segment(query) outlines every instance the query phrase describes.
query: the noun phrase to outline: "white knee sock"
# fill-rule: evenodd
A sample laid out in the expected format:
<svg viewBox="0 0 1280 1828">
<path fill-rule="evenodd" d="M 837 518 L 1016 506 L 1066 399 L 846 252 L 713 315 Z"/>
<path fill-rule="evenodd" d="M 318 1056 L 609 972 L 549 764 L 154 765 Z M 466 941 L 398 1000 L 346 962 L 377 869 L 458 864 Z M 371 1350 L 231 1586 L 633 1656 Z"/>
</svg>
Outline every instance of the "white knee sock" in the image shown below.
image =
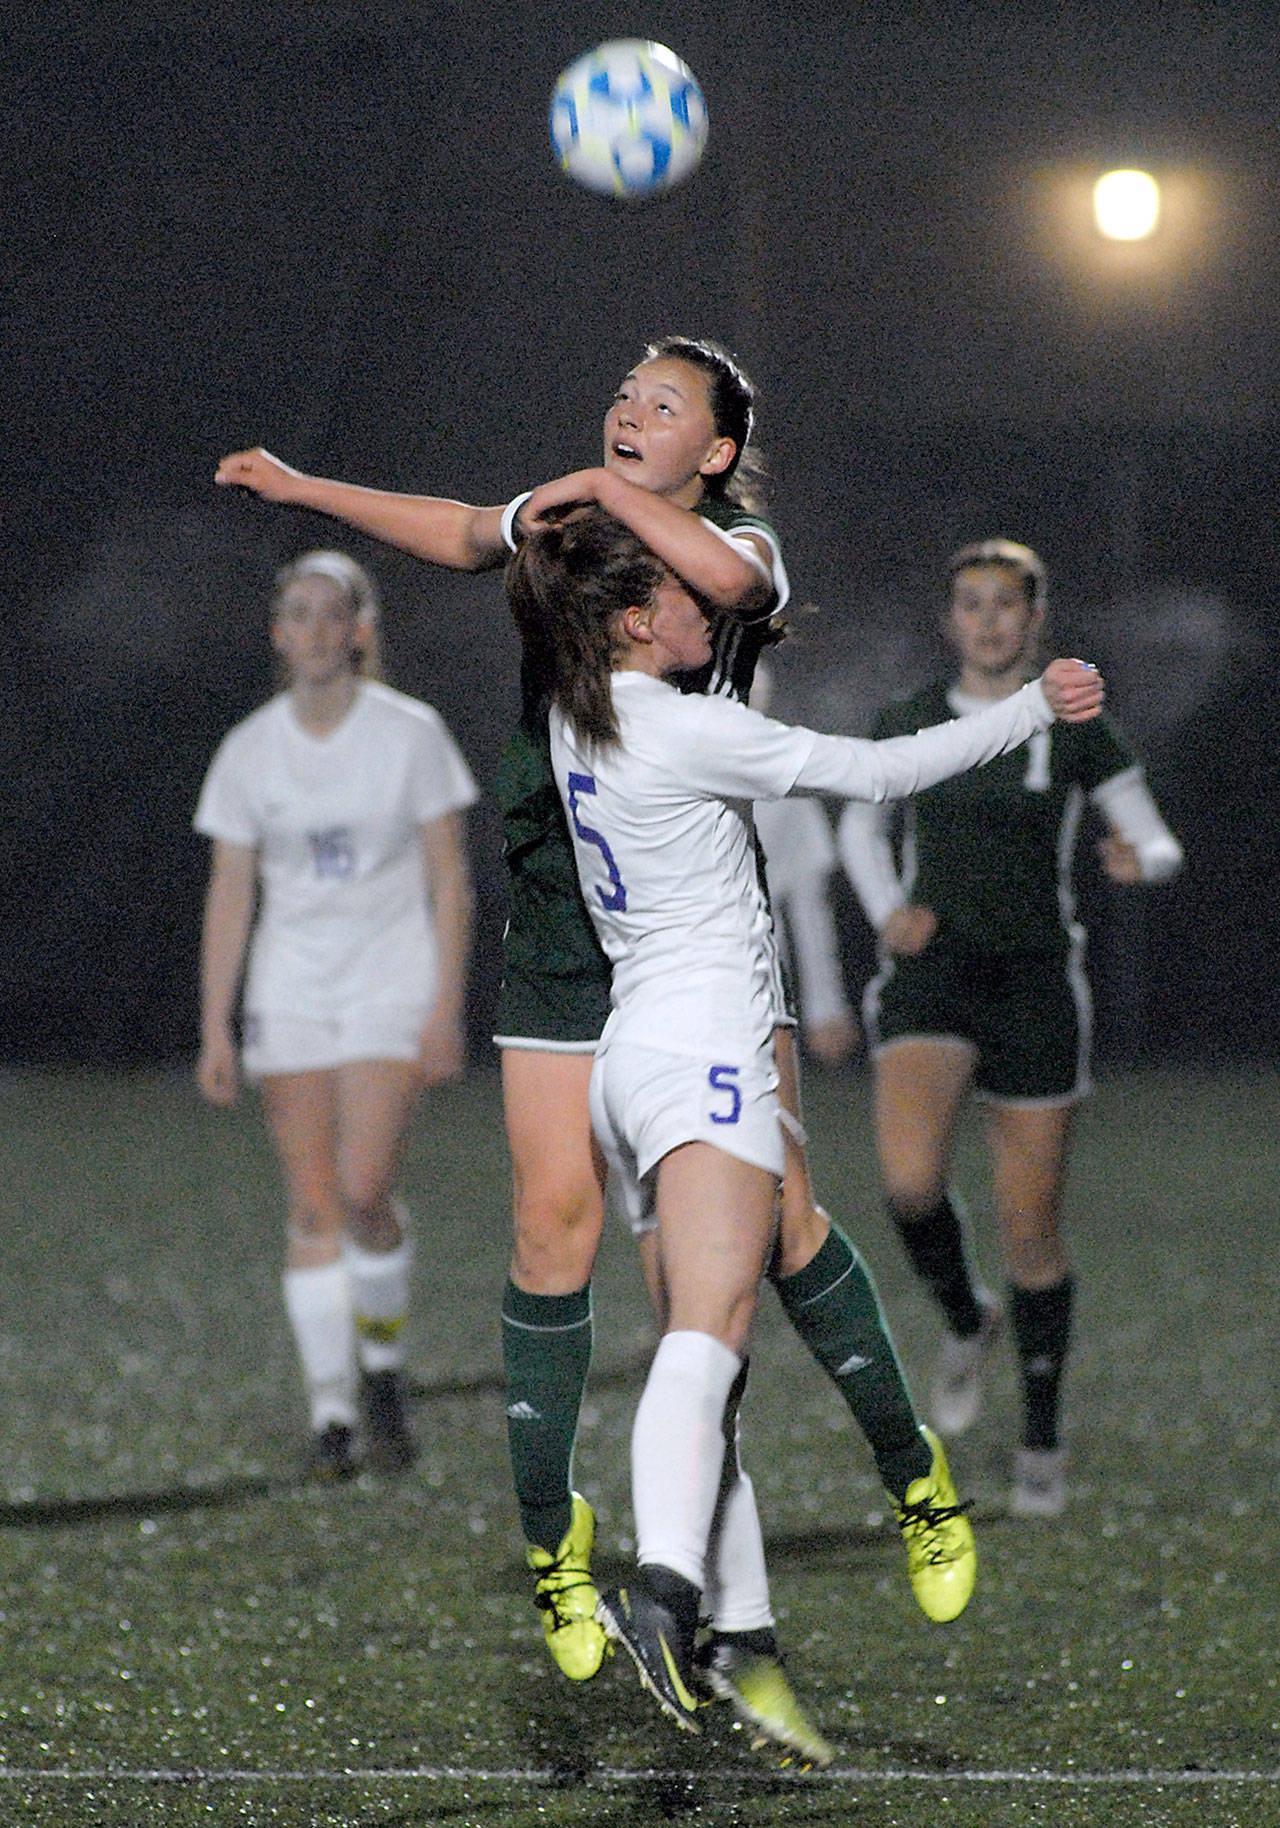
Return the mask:
<svg viewBox="0 0 1280 1828">
<path fill-rule="evenodd" d="M 302 1367 L 313 1429 L 318 1432 L 334 1421 L 351 1427 L 355 1421 L 355 1347 L 350 1293 L 345 1266 L 340 1262 L 309 1268 L 287 1268 L 283 1275 L 284 1300 Z"/>
<path fill-rule="evenodd" d="M 752 1481 L 741 1467 L 736 1409 L 726 1450 L 719 1497 L 711 1531 L 705 1599 L 712 1624 L 717 1630 L 734 1632 L 764 1629 L 773 1625 L 763 1539 Z"/>
<path fill-rule="evenodd" d="M 394 1204 L 402 1229 L 401 1242 L 389 1252 L 371 1252 L 344 1235 L 342 1253 L 350 1284 L 360 1365 L 366 1370 L 398 1369 L 403 1362 L 403 1330 L 409 1303 L 412 1245 L 406 1226 L 408 1214 L 398 1201 Z"/>
<path fill-rule="evenodd" d="M 707 1546 L 718 1495 L 725 1444 L 723 1428 L 724 1408 L 741 1363 L 736 1354 L 709 1334 L 691 1331 L 669 1332 L 659 1344 L 636 1415 L 632 1438 L 632 1483 L 639 1563 L 658 1563 L 684 1576 L 701 1590 L 705 1581 Z"/>
</svg>

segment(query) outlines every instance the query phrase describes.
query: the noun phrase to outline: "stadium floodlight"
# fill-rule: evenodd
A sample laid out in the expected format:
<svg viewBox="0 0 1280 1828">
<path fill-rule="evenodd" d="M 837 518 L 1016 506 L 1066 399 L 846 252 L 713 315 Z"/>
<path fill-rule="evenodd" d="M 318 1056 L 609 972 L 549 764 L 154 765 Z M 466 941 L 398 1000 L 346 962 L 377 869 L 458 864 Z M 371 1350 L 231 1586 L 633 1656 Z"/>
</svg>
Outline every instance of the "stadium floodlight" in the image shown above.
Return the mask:
<svg viewBox="0 0 1280 1828">
<path fill-rule="evenodd" d="M 1101 234 L 1111 240 L 1132 241 L 1145 239 L 1154 231 L 1160 216 L 1160 191 L 1156 180 L 1144 171 L 1132 169 L 1116 169 L 1105 174 L 1096 181 L 1093 193 L 1095 222 Z"/>
</svg>

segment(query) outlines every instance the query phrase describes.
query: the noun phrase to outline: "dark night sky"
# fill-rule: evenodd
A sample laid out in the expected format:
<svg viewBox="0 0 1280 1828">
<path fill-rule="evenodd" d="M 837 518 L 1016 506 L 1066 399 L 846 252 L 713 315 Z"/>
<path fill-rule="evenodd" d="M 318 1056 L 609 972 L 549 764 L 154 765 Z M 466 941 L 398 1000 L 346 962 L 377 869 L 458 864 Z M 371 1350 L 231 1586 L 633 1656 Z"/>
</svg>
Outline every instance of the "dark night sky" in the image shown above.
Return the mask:
<svg viewBox="0 0 1280 1828">
<path fill-rule="evenodd" d="M 605 401 L 649 333 L 687 327 L 736 343 L 759 382 L 775 505 L 798 593 L 824 610 L 782 664 L 779 711 L 854 729 L 886 687 L 924 664 L 938 562 L 956 541 L 998 529 L 1037 544 L 1050 562 L 1059 629 L 1108 665 L 1117 715 L 1147 749 L 1157 790 L 1188 842 L 1192 867 L 1139 925 L 1140 982 L 1111 1022 L 1153 1051 L 1203 1059 L 1274 1049 L 1276 933 L 1256 882 L 1276 857 L 1275 540 L 1280 31 L 1272 7 L 1169 5 L 784 6 L 737 12 L 695 6 L 330 5 L 94 8 L 26 10 L 5 43 L 13 98 L 4 361 L 9 409 L 4 487 L 6 619 L 6 865 L 0 915 L 0 1057 L 91 1061 L 177 1057 L 194 1042 L 193 958 L 204 858 L 186 823 L 212 742 L 269 689 L 262 609 L 273 567 L 331 529 L 214 491 L 211 470 L 224 449 L 261 441 L 304 468 L 489 502 L 594 456 Z M 704 169 L 669 200 L 624 207 L 573 190 L 545 147 L 546 100 L 557 69 L 588 44 L 616 35 L 653 35 L 680 51 L 704 83 L 713 125 Z M 486 781 L 513 703 L 514 650 L 494 580 L 442 578 L 378 552 L 397 682 L 437 702 Z M 1106 248 L 1088 229 L 1088 182 L 1115 163 L 1148 165 L 1165 184 L 1166 223 L 1148 248 Z M 484 1034 L 501 900 L 491 813 L 474 825 L 484 912 L 475 1027 Z M 1090 884 L 1104 968 L 1135 924 Z M 1270 980 L 1257 1008 L 1241 1010 L 1260 969 Z"/>
</svg>

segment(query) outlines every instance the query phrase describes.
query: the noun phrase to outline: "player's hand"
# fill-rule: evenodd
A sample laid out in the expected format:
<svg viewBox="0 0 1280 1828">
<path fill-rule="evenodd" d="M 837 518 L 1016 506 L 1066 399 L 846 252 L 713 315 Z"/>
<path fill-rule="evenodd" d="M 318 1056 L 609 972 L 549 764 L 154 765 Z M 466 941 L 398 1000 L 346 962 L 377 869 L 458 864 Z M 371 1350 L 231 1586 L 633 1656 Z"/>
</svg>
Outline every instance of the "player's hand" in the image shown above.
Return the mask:
<svg viewBox="0 0 1280 1828">
<path fill-rule="evenodd" d="M 1097 846 L 1097 852 L 1107 877 L 1118 884 L 1133 885 L 1140 883 L 1142 879 L 1141 864 L 1137 848 L 1114 832 L 1101 839 Z"/>
<path fill-rule="evenodd" d="M 215 483 L 222 486 L 239 486 L 250 490 L 264 499 L 279 502 L 292 500 L 297 483 L 302 480 L 302 473 L 284 464 L 265 449 L 255 448 L 233 453 L 222 459 L 215 473 Z"/>
<path fill-rule="evenodd" d="M 879 930 L 880 942 L 888 952 L 902 956 L 916 956 L 923 952 L 935 936 L 938 924 L 937 917 L 932 909 L 922 905 L 907 904 L 892 911 Z"/>
<path fill-rule="evenodd" d="M 1052 661 L 1041 676 L 1041 686 L 1056 717 L 1068 723 L 1087 721 L 1100 713 L 1105 695 L 1104 683 L 1098 670 L 1088 663 L 1075 659 L 1059 659 Z"/>
<path fill-rule="evenodd" d="M 531 534 L 562 521 L 564 509 L 597 501 L 601 478 L 608 476 L 601 468 L 573 472 L 538 486 L 520 510 L 517 518 L 521 532 Z"/>
<path fill-rule="evenodd" d="M 842 1015 L 824 1021 L 806 1025 L 804 1029 L 804 1039 L 808 1051 L 825 1066 L 834 1067 L 844 1064 L 852 1057 L 859 1040 L 859 1027 L 851 1015 Z"/>
<path fill-rule="evenodd" d="M 197 1064 L 195 1076 L 198 1088 L 204 1098 L 215 1107 L 226 1108 L 234 1104 L 239 1092 L 239 1074 L 234 1044 L 228 1031 L 224 1030 L 205 1038 Z"/>
<path fill-rule="evenodd" d="M 462 1022 L 458 1016 L 432 1015 L 422 1032 L 417 1059 L 418 1072 L 422 1086 L 429 1087 L 457 1081 L 463 1077 L 466 1061 L 466 1045 Z"/>
</svg>

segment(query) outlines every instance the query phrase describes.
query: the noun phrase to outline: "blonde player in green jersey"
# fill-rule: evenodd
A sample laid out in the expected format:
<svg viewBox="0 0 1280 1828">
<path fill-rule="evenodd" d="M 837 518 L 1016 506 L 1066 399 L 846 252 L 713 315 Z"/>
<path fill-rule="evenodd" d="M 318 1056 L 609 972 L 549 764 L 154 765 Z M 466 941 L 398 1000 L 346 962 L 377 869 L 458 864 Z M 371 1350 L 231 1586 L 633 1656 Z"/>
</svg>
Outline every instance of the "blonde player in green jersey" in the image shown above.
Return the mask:
<svg viewBox="0 0 1280 1828">
<path fill-rule="evenodd" d="M 1058 1515 L 1066 1501 L 1066 1455 L 1060 1432 L 1061 1383 L 1069 1345 L 1074 1282 L 1059 1222 L 1074 1107 L 1089 1088 L 1090 998 L 1084 971 L 1084 933 L 1075 917 L 1069 868 L 1082 809 L 1091 802 L 1108 827 L 1099 849 L 1106 874 L 1119 883 L 1159 882 L 1175 874 L 1183 858 L 1127 745 L 1106 715 L 1085 725 L 1057 726 L 1032 739 L 1024 751 L 914 796 L 906 805 L 902 874 L 895 868 L 884 809 L 851 804 L 841 817 L 841 859 L 881 940 L 881 968 L 867 988 L 863 1014 L 875 1065 L 877 1142 L 891 1213 L 913 1267 L 936 1299 L 946 1326 L 931 1386 L 932 1420 L 944 1435 L 966 1430 L 978 1415 L 982 1366 L 1007 1319 L 1023 1379 L 1023 1422 L 1009 1505 L 1017 1515 Z M 1035 552 L 1010 540 L 991 539 L 962 548 L 951 558 L 944 631 L 959 660 L 959 675 L 894 702 L 877 718 L 873 734 L 885 737 L 973 710 L 1017 691 L 1032 674 L 1046 610 L 1045 569 Z M 1005 1302 L 982 1286 L 970 1259 L 958 1203 L 947 1187 L 959 1108 L 971 1090 L 983 1101 L 997 1215 L 1009 1286 Z"/>
</svg>

